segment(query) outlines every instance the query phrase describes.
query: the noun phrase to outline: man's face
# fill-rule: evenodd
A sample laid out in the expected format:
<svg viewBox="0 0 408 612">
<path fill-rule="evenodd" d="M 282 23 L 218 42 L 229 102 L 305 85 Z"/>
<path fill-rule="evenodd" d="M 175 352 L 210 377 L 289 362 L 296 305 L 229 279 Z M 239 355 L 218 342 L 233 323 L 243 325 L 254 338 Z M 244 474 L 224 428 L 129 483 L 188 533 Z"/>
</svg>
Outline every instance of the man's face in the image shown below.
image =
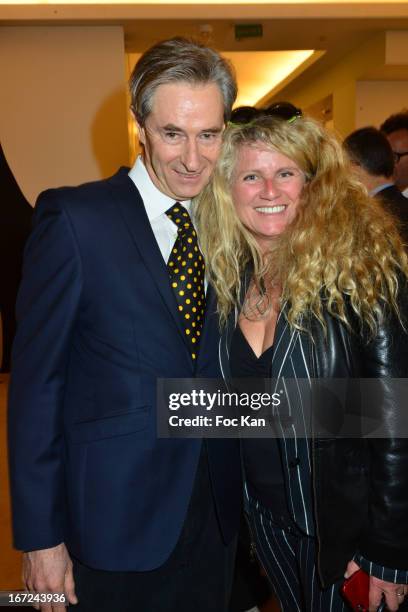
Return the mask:
<svg viewBox="0 0 408 612">
<path fill-rule="evenodd" d="M 408 187 L 408 154 L 402 156 L 395 162 L 394 171 L 394 179 L 395 183 L 400 190 L 403 190 Z M 404 129 L 397 130 L 387 135 L 387 137 L 395 154 L 402 153 L 408 153 L 408 130 Z"/>
<path fill-rule="evenodd" d="M 223 99 L 217 84 L 191 85 L 185 82 L 160 85 L 154 94 L 152 108 L 143 126 L 139 126 L 140 141 L 144 146 L 143 159 L 151 180 L 161 192 L 179 201 L 190 199 L 199 194 L 209 180 L 220 150 L 223 125 Z"/>
</svg>

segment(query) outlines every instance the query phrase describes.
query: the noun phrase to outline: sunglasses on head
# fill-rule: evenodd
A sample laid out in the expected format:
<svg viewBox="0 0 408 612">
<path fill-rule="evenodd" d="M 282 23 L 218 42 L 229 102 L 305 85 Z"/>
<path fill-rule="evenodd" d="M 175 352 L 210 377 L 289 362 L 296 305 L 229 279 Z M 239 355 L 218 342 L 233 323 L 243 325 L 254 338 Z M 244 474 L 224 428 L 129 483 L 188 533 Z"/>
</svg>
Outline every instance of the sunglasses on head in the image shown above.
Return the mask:
<svg viewBox="0 0 408 612">
<path fill-rule="evenodd" d="M 290 103 L 286 102 L 278 102 L 271 105 L 265 109 L 265 114 L 278 117 L 290 122 L 295 121 L 298 117 L 302 117 L 302 113 L 301 109 Z"/>
<path fill-rule="evenodd" d="M 235 124 L 246 124 L 259 117 L 271 116 L 291 122 L 295 121 L 298 117 L 302 117 L 302 111 L 291 103 L 285 102 L 279 102 L 273 104 L 266 108 L 258 108 L 247 106 L 238 107 L 232 111 L 231 118 L 231 122 Z"/>
</svg>

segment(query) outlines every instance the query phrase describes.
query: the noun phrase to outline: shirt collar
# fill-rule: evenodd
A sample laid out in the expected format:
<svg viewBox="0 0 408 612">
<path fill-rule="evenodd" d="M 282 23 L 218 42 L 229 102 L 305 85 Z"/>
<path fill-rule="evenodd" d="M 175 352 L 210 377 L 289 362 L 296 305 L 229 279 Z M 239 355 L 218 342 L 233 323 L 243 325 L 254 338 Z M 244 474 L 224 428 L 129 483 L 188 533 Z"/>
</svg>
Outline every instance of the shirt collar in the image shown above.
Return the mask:
<svg viewBox="0 0 408 612">
<path fill-rule="evenodd" d="M 390 187 L 394 185 L 394 183 L 392 182 L 387 182 L 372 189 L 369 193 L 370 196 L 374 196 L 376 195 L 385 189 Z"/>
<path fill-rule="evenodd" d="M 163 193 L 154 185 L 148 173 L 141 156 L 138 156 L 134 165 L 129 172 L 129 176 L 136 186 L 142 198 L 149 221 L 153 220 L 164 214 L 167 210 L 173 206 L 176 201 Z M 190 213 L 191 200 L 180 202 Z"/>
</svg>

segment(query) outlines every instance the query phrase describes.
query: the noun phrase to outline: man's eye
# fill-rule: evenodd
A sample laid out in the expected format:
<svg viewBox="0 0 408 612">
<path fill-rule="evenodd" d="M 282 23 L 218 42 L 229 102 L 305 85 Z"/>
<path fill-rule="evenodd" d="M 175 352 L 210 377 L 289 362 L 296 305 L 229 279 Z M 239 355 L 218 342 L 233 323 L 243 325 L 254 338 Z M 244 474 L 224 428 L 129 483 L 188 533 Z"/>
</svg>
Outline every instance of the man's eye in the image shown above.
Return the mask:
<svg viewBox="0 0 408 612">
<path fill-rule="evenodd" d="M 200 135 L 201 139 L 206 140 L 208 141 L 213 140 L 219 135 L 212 132 L 206 133 L 205 132 Z"/>
<path fill-rule="evenodd" d="M 177 140 L 179 137 L 180 139 L 180 133 L 171 131 L 168 131 L 164 133 L 164 137 L 168 140 Z"/>
</svg>

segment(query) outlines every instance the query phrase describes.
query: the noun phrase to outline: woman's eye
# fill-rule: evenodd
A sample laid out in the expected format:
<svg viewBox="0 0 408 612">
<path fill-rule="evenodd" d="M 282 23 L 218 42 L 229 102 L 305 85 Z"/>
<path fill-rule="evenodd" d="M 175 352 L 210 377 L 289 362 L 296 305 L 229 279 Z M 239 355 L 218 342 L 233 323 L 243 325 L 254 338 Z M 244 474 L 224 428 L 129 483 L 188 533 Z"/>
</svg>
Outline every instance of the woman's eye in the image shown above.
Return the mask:
<svg viewBox="0 0 408 612">
<path fill-rule="evenodd" d="M 245 176 L 244 177 L 243 181 L 252 181 L 256 180 L 257 176 L 254 174 L 250 174 Z"/>
</svg>

